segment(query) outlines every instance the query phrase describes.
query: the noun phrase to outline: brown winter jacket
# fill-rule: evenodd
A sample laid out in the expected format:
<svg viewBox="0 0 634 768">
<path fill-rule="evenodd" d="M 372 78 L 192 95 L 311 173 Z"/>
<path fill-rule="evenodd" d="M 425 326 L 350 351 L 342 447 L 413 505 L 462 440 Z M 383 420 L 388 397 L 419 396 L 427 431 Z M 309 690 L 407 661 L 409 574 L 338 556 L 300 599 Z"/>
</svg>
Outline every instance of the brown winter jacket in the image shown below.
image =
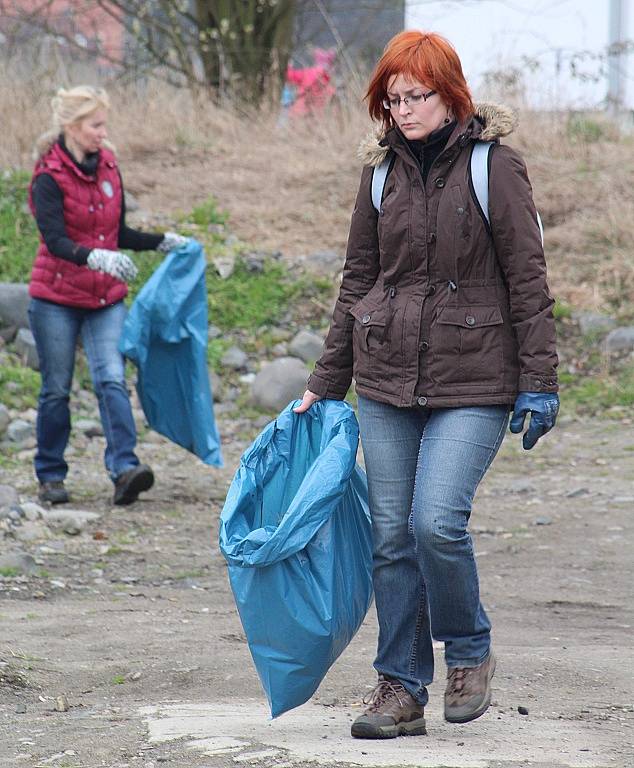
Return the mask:
<svg viewBox="0 0 634 768">
<path fill-rule="evenodd" d="M 514 118 L 508 108 L 480 104 L 474 117 L 457 126 L 423 182 L 419 164 L 400 133 L 393 128 L 380 141 L 376 137 L 361 149 L 365 165 L 353 214 L 341 287 L 323 352 L 308 382 L 308 389 L 324 398 L 343 399 L 354 377 L 358 394 L 397 406 L 449 407 L 513 403 L 518 391 L 557 392 L 553 301 L 546 282 L 546 266 L 531 188 L 523 161 L 513 149 L 498 143 L 491 149 L 489 185 L 490 232 L 470 188 L 470 155 L 475 139 L 496 140 L 514 130 Z M 372 171 L 392 150 L 395 159 L 385 184 L 380 216 L 371 201 Z"/>
</svg>

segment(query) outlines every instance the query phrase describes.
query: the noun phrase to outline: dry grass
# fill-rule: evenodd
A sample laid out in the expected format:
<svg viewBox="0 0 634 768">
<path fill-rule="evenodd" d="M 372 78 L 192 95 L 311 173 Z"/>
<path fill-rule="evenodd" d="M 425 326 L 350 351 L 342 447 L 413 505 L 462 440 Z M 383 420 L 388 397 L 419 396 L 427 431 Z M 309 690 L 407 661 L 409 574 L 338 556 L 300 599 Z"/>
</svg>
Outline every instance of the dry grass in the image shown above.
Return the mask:
<svg viewBox="0 0 634 768">
<path fill-rule="evenodd" d="M 350 99 L 347 106 L 323 116 L 279 127 L 277 115 L 217 107 L 208 100 L 155 83 L 143 86 L 109 86 L 114 106 L 111 118 L 111 137 L 119 150 L 126 185 L 139 199 L 143 209 L 150 212 L 147 224 L 164 221 L 212 196 L 230 213 L 231 226 L 241 239 L 271 250 L 280 250 L 290 259 L 327 247 L 343 251 L 360 169 L 355 153 L 358 142 L 370 127 L 361 105 Z M 572 129 L 566 116 L 523 114 L 520 130 L 509 139 L 526 157 L 539 209 L 546 225 L 546 246 L 553 291 L 572 307 L 613 311 L 629 317 L 634 311 L 634 248 L 632 187 L 634 182 L 634 142 L 590 121 L 594 134 Z M 31 165 L 30 151 L 36 136 L 47 127 L 48 101 L 55 88 L 53 77 L 5 77 L 0 84 L 0 106 L 5 130 L 0 148 L 0 167 Z"/>
</svg>

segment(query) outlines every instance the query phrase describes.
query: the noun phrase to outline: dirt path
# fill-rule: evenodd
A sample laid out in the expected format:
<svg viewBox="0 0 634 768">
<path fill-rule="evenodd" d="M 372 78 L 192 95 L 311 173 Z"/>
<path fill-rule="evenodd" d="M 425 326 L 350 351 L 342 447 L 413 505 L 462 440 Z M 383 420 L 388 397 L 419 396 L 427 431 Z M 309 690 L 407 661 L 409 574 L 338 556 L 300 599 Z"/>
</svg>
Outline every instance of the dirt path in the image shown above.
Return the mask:
<svg viewBox="0 0 634 768">
<path fill-rule="evenodd" d="M 566 767 L 634 766 L 632 659 L 632 510 L 634 506 L 634 436 L 631 425 L 616 422 L 564 423 L 529 455 L 521 452 L 517 439 L 509 437 L 479 493 L 472 518 L 484 599 L 494 624 L 494 640 L 499 660 L 492 708 L 486 716 L 467 726 L 449 726 L 440 718 L 444 671 L 438 648 L 438 680 L 432 685 L 427 736 L 380 743 L 351 740 L 348 726 L 373 680 L 371 664 L 376 635 L 373 609 L 355 640 L 328 676 L 311 703 L 271 723 L 244 638 L 217 546 L 218 518 L 224 494 L 242 450 L 256 432 L 248 423 L 221 422 L 227 469 L 214 471 L 152 435 L 140 452 L 157 469 L 158 483 L 144 501 L 130 508 L 111 508 L 109 483 L 99 471 L 102 440 L 76 441 L 69 486 L 75 493 L 73 508 L 97 512 L 102 516 L 78 537 L 55 532 L 51 539 L 19 543 L 37 559 L 38 575 L 0 579 L 0 758 L 1 768 L 76 768 L 270 766 L 451 766 L 457 768 Z M 0 471 L 1 481 L 17 488 L 23 501 L 35 494 L 27 455 L 22 466 Z M 65 696 L 70 709 L 55 712 L 56 698 Z"/>
</svg>

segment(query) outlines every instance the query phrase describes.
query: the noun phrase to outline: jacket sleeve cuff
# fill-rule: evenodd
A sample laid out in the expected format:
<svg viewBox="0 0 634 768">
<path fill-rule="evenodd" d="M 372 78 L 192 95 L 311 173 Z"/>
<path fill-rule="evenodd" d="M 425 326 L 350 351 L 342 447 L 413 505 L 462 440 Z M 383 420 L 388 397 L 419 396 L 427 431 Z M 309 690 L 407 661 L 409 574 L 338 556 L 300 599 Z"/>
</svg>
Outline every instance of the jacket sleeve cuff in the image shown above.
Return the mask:
<svg viewBox="0 0 634 768">
<path fill-rule="evenodd" d="M 519 376 L 518 389 L 521 392 L 532 392 L 557 393 L 559 388 L 556 376 L 541 374 L 522 374 Z"/>
<path fill-rule="evenodd" d="M 313 372 L 309 378 L 307 384 L 307 389 L 322 398 L 326 399 L 343 400 L 346 395 L 350 385 L 350 381 L 345 385 L 334 383 L 319 376 Z"/>
</svg>

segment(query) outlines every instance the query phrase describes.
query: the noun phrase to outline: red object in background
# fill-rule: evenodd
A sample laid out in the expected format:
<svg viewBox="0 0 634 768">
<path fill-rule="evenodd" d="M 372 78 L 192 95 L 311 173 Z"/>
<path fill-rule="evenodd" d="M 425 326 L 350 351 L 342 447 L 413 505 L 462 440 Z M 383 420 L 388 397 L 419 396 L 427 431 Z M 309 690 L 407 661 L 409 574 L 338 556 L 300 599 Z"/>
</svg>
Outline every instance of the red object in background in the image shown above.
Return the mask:
<svg viewBox="0 0 634 768">
<path fill-rule="evenodd" d="M 332 50 L 316 49 L 314 53 L 315 66 L 299 68 L 289 66 L 287 70 L 286 82 L 295 89 L 295 97 L 288 114 L 295 116 L 302 116 L 321 111 L 330 101 L 336 92 L 331 83 L 330 70 L 337 54 Z"/>
</svg>

